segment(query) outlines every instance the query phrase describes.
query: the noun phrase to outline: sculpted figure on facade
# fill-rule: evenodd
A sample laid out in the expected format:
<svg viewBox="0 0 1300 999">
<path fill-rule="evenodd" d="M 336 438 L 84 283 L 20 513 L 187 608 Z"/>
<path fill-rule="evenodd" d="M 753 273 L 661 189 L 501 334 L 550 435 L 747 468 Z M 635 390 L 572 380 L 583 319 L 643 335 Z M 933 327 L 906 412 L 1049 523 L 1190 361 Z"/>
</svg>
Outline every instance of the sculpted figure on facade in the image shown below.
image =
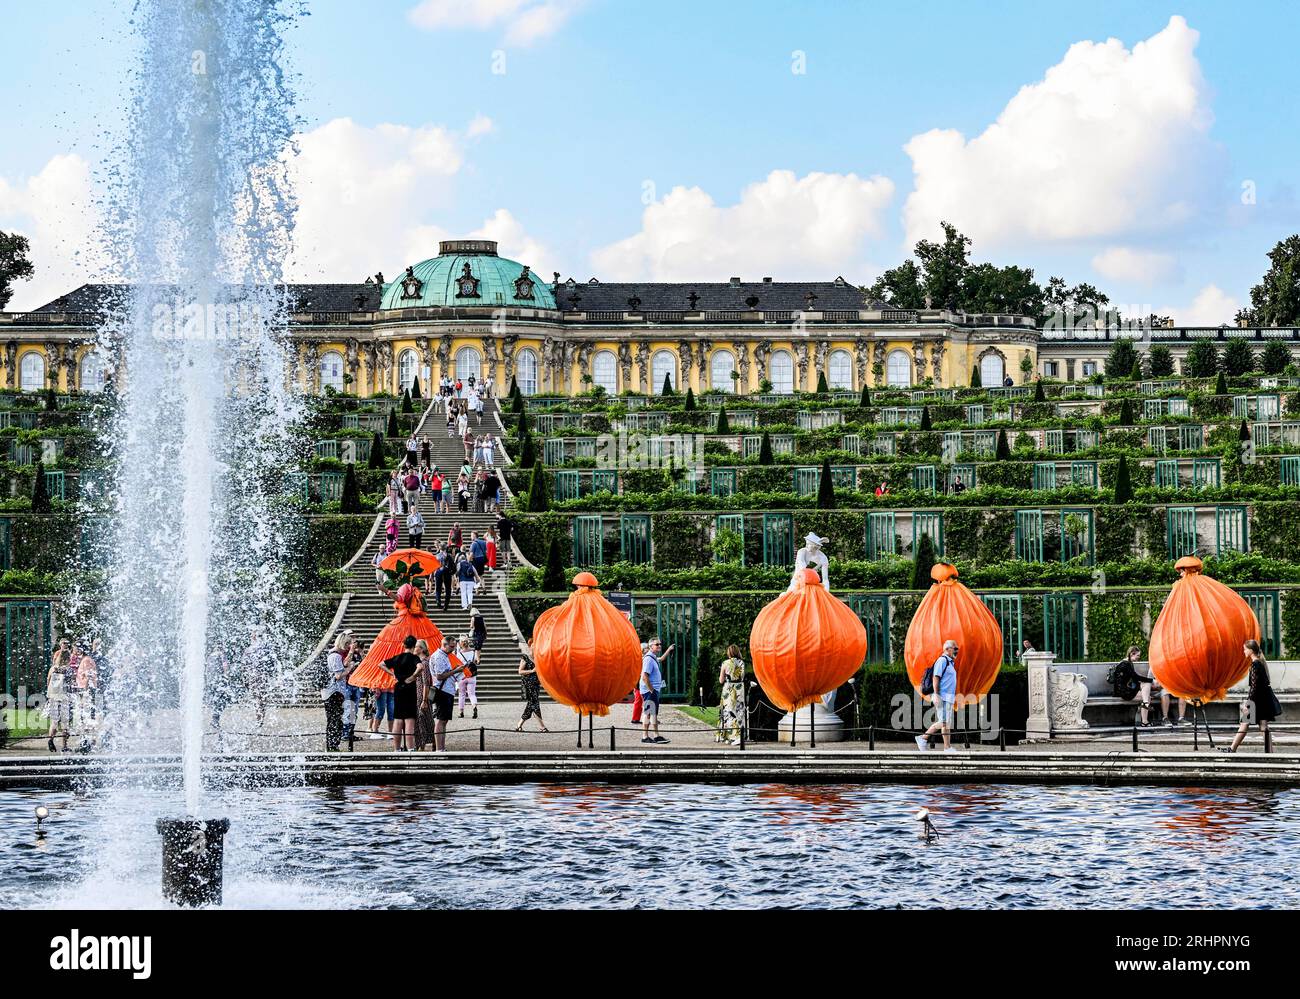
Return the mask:
<svg viewBox="0 0 1300 999">
<path fill-rule="evenodd" d="M 736 343 L 736 369 L 740 376 L 738 384 L 738 392 L 748 392 L 750 359 L 749 346 L 747 342 L 741 341 Z"/>
<path fill-rule="evenodd" d="M 621 370 L 621 384 L 626 387 L 632 384 L 631 372 L 632 364 L 632 357 L 631 346 L 627 341 L 619 343 L 618 352 L 619 365 Z"/>
<path fill-rule="evenodd" d="M 377 391 L 376 373 L 377 369 L 377 351 L 375 342 L 367 342 L 361 346 L 362 357 L 365 365 L 366 377 L 369 383 L 368 392 Z"/>
<path fill-rule="evenodd" d="M 860 338 L 855 345 L 855 360 L 858 385 L 867 385 L 870 369 L 870 341 Z"/>
<path fill-rule="evenodd" d="M 809 364 L 809 348 L 807 342 L 799 342 L 795 344 L 795 351 L 797 360 L 798 374 L 798 382 L 796 386 L 796 390 L 804 390 L 807 385 L 807 376 Z"/>
<path fill-rule="evenodd" d="M 636 355 L 636 363 L 638 364 L 640 392 L 648 395 L 650 374 L 650 348 L 648 342 L 642 341 L 637 344 Z"/>
<path fill-rule="evenodd" d="M 487 365 L 487 377 L 490 382 L 495 384 L 500 357 L 498 351 L 496 338 L 489 336 L 483 336 L 481 340 L 483 355 Z"/>
<path fill-rule="evenodd" d="M 680 343 L 678 349 L 679 357 L 681 365 L 681 381 L 678 389 L 683 389 L 690 385 L 693 361 L 694 355 L 690 343 Z"/>
<path fill-rule="evenodd" d="M 945 350 L 943 340 L 934 343 L 931 349 L 931 369 L 936 382 L 940 382 L 942 375 L 942 367 Z"/>
<path fill-rule="evenodd" d="M 17 365 L 18 345 L 16 341 L 10 341 L 6 344 L 5 351 L 5 366 L 7 377 L 7 383 L 11 389 L 16 388 L 18 384 L 17 377 Z"/>
<path fill-rule="evenodd" d="M 926 377 L 926 360 L 924 350 L 924 344 L 919 341 L 914 341 L 913 346 L 913 357 L 915 368 L 915 378 L 918 383 Z"/>
<path fill-rule="evenodd" d="M 304 346 L 304 361 L 306 382 L 313 394 L 320 391 L 320 370 L 319 366 L 320 352 L 320 345 L 314 341 L 308 341 Z"/>
<path fill-rule="evenodd" d="M 589 343 L 583 343 L 577 350 L 578 363 L 580 376 L 580 381 L 591 375 L 591 358 L 594 351 L 594 345 Z"/>
<path fill-rule="evenodd" d="M 503 363 L 504 377 L 507 382 L 515 376 L 515 350 L 519 338 L 517 334 L 507 334 L 501 340 Z"/>
<path fill-rule="evenodd" d="M 826 365 L 830 347 L 829 342 L 823 340 L 817 342 L 814 349 L 814 370 L 819 373 L 826 372 Z"/>
<path fill-rule="evenodd" d="M 547 390 L 554 391 L 553 359 L 555 339 L 549 335 L 543 338 L 540 351 L 541 377 L 541 383 Z"/>
<path fill-rule="evenodd" d="M 771 349 L 769 344 L 765 341 L 755 344 L 754 349 L 754 359 L 757 369 L 758 381 L 760 382 L 767 380 L 767 367 Z"/>
</svg>

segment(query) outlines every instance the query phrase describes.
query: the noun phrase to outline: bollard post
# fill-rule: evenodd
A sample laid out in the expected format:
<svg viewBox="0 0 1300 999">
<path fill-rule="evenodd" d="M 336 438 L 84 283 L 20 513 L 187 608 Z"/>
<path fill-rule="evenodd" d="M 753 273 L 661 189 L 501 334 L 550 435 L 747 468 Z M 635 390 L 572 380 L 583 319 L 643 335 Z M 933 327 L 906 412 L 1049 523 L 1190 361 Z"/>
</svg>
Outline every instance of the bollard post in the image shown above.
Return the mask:
<svg viewBox="0 0 1300 999">
<path fill-rule="evenodd" d="M 1266 754 L 1272 754 L 1272 731 L 1271 727 L 1266 727 L 1264 731 L 1264 750 Z"/>
<path fill-rule="evenodd" d="M 999 728 L 999 747 L 1000 751 L 1005 752 L 1006 750 L 1006 732 L 1005 727 L 1001 726 Z"/>
<path fill-rule="evenodd" d="M 594 749 L 594 715 L 588 713 L 588 749 Z"/>
<path fill-rule="evenodd" d="M 1194 713 L 1193 722 L 1194 751 L 1199 751 L 1199 722 L 1197 714 L 1195 713 L 1196 709 L 1193 708 Z M 1208 721 L 1207 723 L 1207 730 L 1208 728 Z"/>
<path fill-rule="evenodd" d="M 816 749 L 815 736 L 815 725 L 814 704 L 810 703 L 808 707 L 809 711 L 810 725 L 810 749 Z"/>
<path fill-rule="evenodd" d="M 480 725 L 479 732 L 479 752 L 485 752 L 485 728 Z"/>
<path fill-rule="evenodd" d="M 582 728 L 581 723 L 582 715 L 580 711 L 578 712 L 577 735 L 577 748 L 582 749 Z"/>
<path fill-rule="evenodd" d="M 355 752 L 354 746 L 355 738 L 354 731 L 349 733 L 348 740 L 348 748 L 349 752 Z"/>
<path fill-rule="evenodd" d="M 869 751 L 875 751 L 875 726 L 873 724 L 868 727 L 868 732 L 869 736 L 868 740 L 869 744 Z"/>
<path fill-rule="evenodd" d="M 1138 727 L 1135 723 L 1132 730 L 1132 751 L 1136 753 L 1139 751 L 1138 736 Z"/>
<path fill-rule="evenodd" d="M 613 752 L 616 750 L 616 730 L 615 725 L 611 724 L 610 729 L 610 751 Z"/>
</svg>

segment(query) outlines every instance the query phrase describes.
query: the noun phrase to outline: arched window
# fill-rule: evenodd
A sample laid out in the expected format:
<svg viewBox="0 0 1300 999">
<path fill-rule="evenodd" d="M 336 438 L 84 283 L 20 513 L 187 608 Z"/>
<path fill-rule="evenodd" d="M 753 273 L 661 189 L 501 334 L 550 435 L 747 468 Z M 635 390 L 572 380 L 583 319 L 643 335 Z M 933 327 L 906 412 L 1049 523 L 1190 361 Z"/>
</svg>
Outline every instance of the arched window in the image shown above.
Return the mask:
<svg viewBox="0 0 1300 999">
<path fill-rule="evenodd" d="M 45 386 L 45 373 L 46 369 L 44 356 L 35 351 L 31 351 L 23 356 L 20 366 L 20 389 L 25 392 L 34 392 L 43 390 Z"/>
<path fill-rule="evenodd" d="M 911 357 L 906 350 L 897 349 L 889 353 L 887 360 L 887 385 L 893 387 L 910 387 L 912 379 Z"/>
<path fill-rule="evenodd" d="M 736 381 L 732 378 L 732 374 L 735 369 L 735 357 L 729 350 L 717 350 L 712 356 L 710 368 L 710 385 L 713 391 L 722 392 L 733 392 L 736 386 Z"/>
<path fill-rule="evenodd" d="M 537 354 L 531 349 L 524 348 L 517 353 L 515 359 L 515 377 L 516 383 L 521 393 L 527 397 L 536 394 L 538 386 L 538 361 Z"/>
<path fill-rule="evenodd" d="M 617 359 L 614 353 L 608 350 L 601 350 L 594 355 L 592 370 L 593 384 L 602 387 L 606 393 L 612 395 L 617 393 Z"/>
<path fill-rule="evenodd" d="M 677 358 L 673 352 L 666 350 L 659 350 L 652 356 L 652 368 L 650 389 L 652 394 L 657 394 L 661 392 L 666 376 L 673 388 L 677 389 Z"/>
<path fill-rule="evenodd" d="M 344 361 L 342 355 L 336 351 L 328 351 L 320 357 L 320 382 L 322 390 L 328 387 L 340 392 L 344 391 L 343 367 Z"/>
<path fill-rule="evenodd" d="M 412 349 L 406 349 L 400 354 L 398 363 L 399 383 L 399 390 L 409 389 L 419 370 L 419 360 L 417 352 Z"/>
<path fill-rule="evenodd" d="M 1005 370 L 1003 358 L 999 354 L 990 352 L 983 357 L 980 362 L 980 371 L 981 385 L 986 388 L 1001 386 L 1005 375 Z"/>
<path fill-rule="evenodd" d="M 456 378 L 467 386 L 472 375 L 476 384 L 482 379 L 481 369 L 482 361 L 480 352 L 472 346 L 463 346 L 455 354 L 455 368 Z"/>
<path fill-rule="evenodd" d="M 827 377 L 828 385 L 832 390 L 851 390 L 853 386 L 853 365 L 852 358 L 847 350 L 833 350 L 828 357 Z"/>
<path fill-rule="evenodd" d="M 772 354 L 769 366 L 770 379 L 775 393 L 788 394 L 794 392 L 794 363 L 792 355 L 788 351 L 780 350 Z"/>
<path fill-rule="evenodd" d="M 97 350 L 91 350 L 82 357 L 79 368 L 79 382 L 81 390 L 87 392 L 100 392 L 105 388 L 106 374 L 102 356 Z"/>
</svg>

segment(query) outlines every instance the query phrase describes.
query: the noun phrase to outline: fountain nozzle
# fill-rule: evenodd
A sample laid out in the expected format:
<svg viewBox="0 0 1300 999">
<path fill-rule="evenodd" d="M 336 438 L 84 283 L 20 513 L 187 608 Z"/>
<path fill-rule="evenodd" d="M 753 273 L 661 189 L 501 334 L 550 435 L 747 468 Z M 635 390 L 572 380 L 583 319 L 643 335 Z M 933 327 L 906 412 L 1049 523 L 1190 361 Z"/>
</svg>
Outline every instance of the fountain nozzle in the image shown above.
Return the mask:
<svg viewBox="0 0 1300 999">
<path fill-rule="evenodd" d="M 167 900 L 186 907 L 197 907 L 222 904 L 224 837 L 230 826 L 229 819 L 157 819 L 156 828 L 162 837 L 162 894 Z"/>
</svg>

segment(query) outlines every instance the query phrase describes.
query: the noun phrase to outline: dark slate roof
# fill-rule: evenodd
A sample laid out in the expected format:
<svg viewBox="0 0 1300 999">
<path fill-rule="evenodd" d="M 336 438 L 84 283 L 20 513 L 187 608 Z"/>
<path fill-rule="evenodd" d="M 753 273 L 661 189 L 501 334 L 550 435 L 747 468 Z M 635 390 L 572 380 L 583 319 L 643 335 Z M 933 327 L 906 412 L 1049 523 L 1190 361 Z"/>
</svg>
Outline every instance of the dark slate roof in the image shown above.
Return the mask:
<svg viewBox="0 0 1300 999">
<path fill-rule="evenodd" d="M 350 283 L 346 284 L 295 284 L 284 286 L 290 296 L 291 310 L 297 312 L 326 312 L 371 311 L 379 307 L 383 288 L 378 284 Z M 127 286 L 118 284 L 87 284 L 40 307 L 33 311 L 45 313 L 99 313 L 119 306 Z M 358 295 L 364 300 L 358 308 Z"/>
<path fill-rule="evenodd" d="M 792 311 L 808 309 L 806 294 L 811 291 L 816 297 L 811 310 L 853 310 L 866 308 L 862 291 L 848 281 L 792 282 L 687 283 L 605 283 L 575 282 L 571 289 L 567 281 L 561 281 L 556 290 L 556 302 L 564 311 L 634 311 L 628 299 L 639 299 L 638 311 L 693 311 L 689 295 L 698 295 L 694 310 L 715 311 Z M 748 299 L 758 299 L 751 307 Z"/>
</svg>

